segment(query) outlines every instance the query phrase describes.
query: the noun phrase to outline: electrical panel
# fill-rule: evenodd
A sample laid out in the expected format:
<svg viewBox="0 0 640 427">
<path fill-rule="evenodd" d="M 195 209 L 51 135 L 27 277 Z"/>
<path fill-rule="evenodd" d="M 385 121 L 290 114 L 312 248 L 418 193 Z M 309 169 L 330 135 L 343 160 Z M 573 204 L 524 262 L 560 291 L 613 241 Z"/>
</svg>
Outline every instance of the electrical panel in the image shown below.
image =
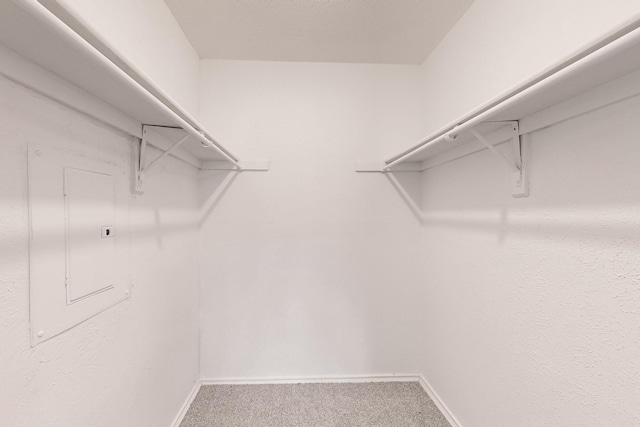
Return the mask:
<svg viewBox="0 0 640 427">
<path fill-rule="evenodd" d="M 128 181 L 126 172 L 116 165 L 87 156 L 38 145 L 30 145 L 29 150 L 30 267 L 30 313 L 33 345 L 38 344 L 72 327 L 129 297 L 130 291 L 128 213 Z"/>
</svg>

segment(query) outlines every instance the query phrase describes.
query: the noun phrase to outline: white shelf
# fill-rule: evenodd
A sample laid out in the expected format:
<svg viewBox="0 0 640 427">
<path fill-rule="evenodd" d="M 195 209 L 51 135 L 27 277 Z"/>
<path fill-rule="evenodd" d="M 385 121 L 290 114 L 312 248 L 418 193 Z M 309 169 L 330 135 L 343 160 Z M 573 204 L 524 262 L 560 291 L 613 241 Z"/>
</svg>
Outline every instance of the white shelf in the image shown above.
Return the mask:
<svg viewBox="0 0 640 427">
<path fill-rule="evenodd" d="M 418 143 L 383 162 L 373 163 L 361 163 L 356 167 L 361 172 L 418 171 L 423 170 L 485 148 L 467 130 L 475 128 L 486 135 L 492 135 L 492 143 L 497 145 L 509 139 L 508 125 L 494 122 L 518 121 L 520 125 L 519 134 L 525 134 L 611 103 L 640 93 L 640 20 L 636 18 L 604 39 L 596 42 L 531 79 L 500 95 L 493 100 L 429 135 Z M 588 99 L 583 96 L 589 93 L 595 95 Z M 593 98 L 598 98 L 600 102 L 594 102 Z M 446 138 L 448 134 L 456 139 Z"/>
<path fill-rule="evenodd" d="M 77 22 L 73 30 L 35 0 L 2 0 L 0 4 L 0 43 L 19 55 L 114 107 L 141 124 L 190 129 L 193 136 L 180 147 L 190 156 L 201 161 L 223 161 L 238 162 L 237 158 L 215 140 L 192 117 L 135 67 L 123 60 L 108 59 L 94 47 L 102 42 L 98 37 L 90 32 L 79 31 L 83 24 Z M 141 126 L 135 127 L 129 124 L 117 127 L 141 138 Z M 21 82 L 21 75 L 11 75 L 12 79 Z M 205 138 L 210 147 L 204 147 L 200 141 Z M 184 135 L 186 130 L 179 129 L 175 133 Z M 55 1 L 41 2 L 56 5 Z M 100 120 L 109 121 L 103 117 L 95 117 Z M 68 17 L 64 21 L 71 22 Z"/>
</svg>

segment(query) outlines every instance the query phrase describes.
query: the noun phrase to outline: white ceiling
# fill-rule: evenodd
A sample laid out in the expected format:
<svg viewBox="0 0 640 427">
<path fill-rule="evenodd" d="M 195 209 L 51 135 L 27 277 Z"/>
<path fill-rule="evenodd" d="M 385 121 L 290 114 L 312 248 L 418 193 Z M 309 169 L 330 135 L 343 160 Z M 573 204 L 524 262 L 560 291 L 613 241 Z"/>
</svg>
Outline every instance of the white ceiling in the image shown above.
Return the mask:
<svg viewBox="0 0 640 427">
<path fill-rule="evenodd" d="M 423 62 L 444 36 L 468 8 L 474 0 L 165 0 L 174 15 L 201 58 L 260 60 L 419 64 Z"/>
</svg>

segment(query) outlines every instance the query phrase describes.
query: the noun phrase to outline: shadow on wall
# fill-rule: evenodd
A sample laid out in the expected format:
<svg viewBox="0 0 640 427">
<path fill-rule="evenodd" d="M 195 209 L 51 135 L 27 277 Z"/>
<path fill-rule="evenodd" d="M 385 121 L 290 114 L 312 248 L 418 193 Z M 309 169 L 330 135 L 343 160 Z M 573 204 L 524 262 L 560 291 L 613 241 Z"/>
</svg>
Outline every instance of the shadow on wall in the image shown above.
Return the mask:
<svg viewBox="0 0 640 427">
<path fill-rule="evenodd" d="M 202 227 L 205 221 L 218 205 L 224 196 L 241 172 L 242 171 L 218 170 L 220 171 L 204 170 L 200 172 L 199 181 L 200 181 L 199 208 L 199 226 Z"/>
<path fill-rule="evenodd" d="M 496 235 L 499 242 L 503 242 L 507 236 L 531 236 L 553 240 L 561 236 L 565 239 L 610 243 L 614 241 L 631 245 L 640 240 L 640 203 L 629 195 L 634 194 L 640 195 L 640 188 L 636 182 L 625 180 L 624 160 L 618 160 L 616 164 L 608 165 L 603 157 L 593 153 L 587 154 L 595 161 L 602 161 L 602 166 L 585 163 L 583 167 L 572 167 L 561 159 L 569 154 L 550 158 L 547 152 L 543 154 L 544 164 L 531 164 L 536 158 L 534 152 L 536 145 L 531 134 L 522 139 L 527 156 L 528 172 L 534 191 L 528 198 L 516 199 L 511 196 L 507 182 L 504 177 L 507 172 L 501 166 L 478 156 L 489 156 L 485 149 L 457 161 L 466 164 L 436 167 L 429 172 L 415 173 L 395 172 L 384 174 L 422 227 L 442 227 L 452 229 L 463 229 L 475 232 Z M 430 173 L 429 180 L 433 182 L 431 191 L 440 183 L 452 183 L 448 189 L 449 194 L 440 191 L 434 196 L 438 204 L 426 204 L 424 198 L 429 196 L 430 189 L 423 189 L 427 184 L 423 180 L 422 174 Z M 577 135 L 576 139 L 582 147 L 572 149 L 590 153 L 583 136 Z M 568 146 L 565 151 L 570 151 L 575 141 L 565 141 Z M 558 150 L 560 146 L 556 145 L 552 149 Z"/>
<path fill-rule="evenodd" d="M 422 201 L 422 189 L 421 184 L 422 176 L 422 172 L 391 172 L 384 175 L 398 193 L 402 200 L 420 224 L 424 224 Z"/>
</svg>

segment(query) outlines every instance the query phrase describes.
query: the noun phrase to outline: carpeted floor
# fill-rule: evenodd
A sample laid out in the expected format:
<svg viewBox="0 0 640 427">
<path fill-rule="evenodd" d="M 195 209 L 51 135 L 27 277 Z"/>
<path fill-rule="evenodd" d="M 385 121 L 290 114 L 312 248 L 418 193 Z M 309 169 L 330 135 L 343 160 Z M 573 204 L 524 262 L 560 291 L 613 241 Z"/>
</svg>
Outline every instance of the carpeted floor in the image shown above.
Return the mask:
<svg viewBox="0 0 640 427">
<path fill-rule="evenodd" d="M 414 382 L 388 382 L 384 383 L 344 383 L 253 385 L 203 385 L 179 427 L 256 426 L 382 426 L 386 427 L 399 426 L 451 427 L 418 383 Z"/>
</svg>

